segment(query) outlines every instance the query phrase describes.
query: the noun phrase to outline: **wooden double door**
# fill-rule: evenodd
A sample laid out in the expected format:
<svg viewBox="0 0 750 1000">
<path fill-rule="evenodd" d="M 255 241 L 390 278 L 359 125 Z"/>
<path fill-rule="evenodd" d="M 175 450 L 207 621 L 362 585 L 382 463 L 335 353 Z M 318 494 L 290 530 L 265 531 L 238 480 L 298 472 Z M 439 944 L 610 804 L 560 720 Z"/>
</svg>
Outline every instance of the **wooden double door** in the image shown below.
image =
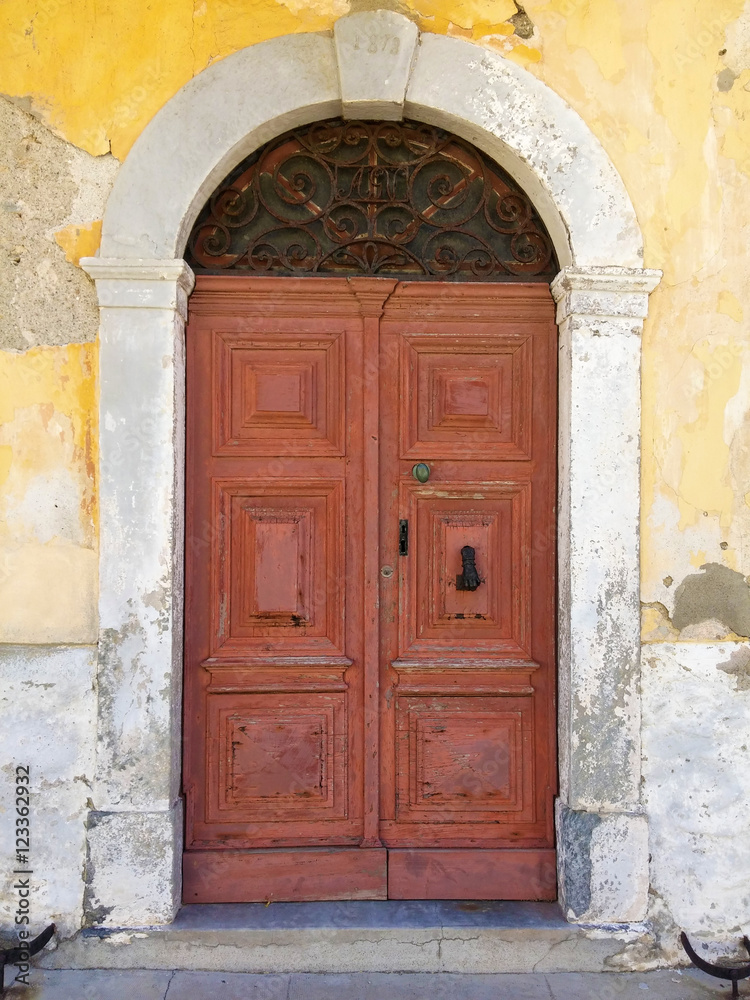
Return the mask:
<svg viewBox="0 0 750 1000">
<path fill-rule="evenodd" d="M 556 333 L 551 295 L 546 284 L 438 284 L 370 278 L 255 278 L 200 276 L 191 302 L 188 332 L 187 539 L 184 793 L 186 802 L 185 902 L 373 898 L 550 899 L 556 896 L 552 809 L 556 773 L 554 703 Z"/>
</svg>

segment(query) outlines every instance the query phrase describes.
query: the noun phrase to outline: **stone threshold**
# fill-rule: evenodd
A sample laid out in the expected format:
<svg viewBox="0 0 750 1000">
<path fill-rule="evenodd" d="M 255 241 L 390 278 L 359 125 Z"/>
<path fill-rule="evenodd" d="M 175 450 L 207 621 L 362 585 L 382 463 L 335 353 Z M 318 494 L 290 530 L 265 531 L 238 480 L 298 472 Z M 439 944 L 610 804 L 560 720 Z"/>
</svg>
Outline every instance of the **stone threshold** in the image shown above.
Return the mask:
<svg viewBox="0 0 750 1000">
<path fill-rule="evenodd" d="M 578 925 L 566 922 L 557 903 L 429 901 L 387 901 L 185 905 L 170 925 L 139 928 L 88 928 L 44 955 L 38 964 L 47 969 L 140 969 L 268 973 L 437 972 L 472 973 L 535 973 L 624 971 L 644 965 L 635 958 L 652 951 L 654 941 L 646 924 Z"/>
</svg>

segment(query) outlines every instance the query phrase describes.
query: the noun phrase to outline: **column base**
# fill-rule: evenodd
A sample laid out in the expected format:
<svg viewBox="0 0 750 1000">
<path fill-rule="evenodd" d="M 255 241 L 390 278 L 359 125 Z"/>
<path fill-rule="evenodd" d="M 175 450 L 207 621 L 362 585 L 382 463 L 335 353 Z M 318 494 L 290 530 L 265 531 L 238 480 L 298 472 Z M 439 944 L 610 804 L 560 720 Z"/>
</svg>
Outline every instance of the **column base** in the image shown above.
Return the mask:
<svg viewBox="0 0 750 1000">
<path fill-rule="evenodd" d="M 635 813 L 601 813 L 574 810 L 558 800 L 557 811 L 559 889 L 562 907 L 568 921 L 579 923 L 626 923 L 644 920 L 646 916 L 649 884 L 648 829 L 646 817 Z"/>
<path fill-rule="evenodd" d="M 180 801 L 168 812 L 90 812 L 87 821 L 88 834 L 84 900 L 84 922 L 86 926 L 150 926 L 172 923 L 181 903 L 181 844 L 183 824 L 182 805 Z"/>
</svg>

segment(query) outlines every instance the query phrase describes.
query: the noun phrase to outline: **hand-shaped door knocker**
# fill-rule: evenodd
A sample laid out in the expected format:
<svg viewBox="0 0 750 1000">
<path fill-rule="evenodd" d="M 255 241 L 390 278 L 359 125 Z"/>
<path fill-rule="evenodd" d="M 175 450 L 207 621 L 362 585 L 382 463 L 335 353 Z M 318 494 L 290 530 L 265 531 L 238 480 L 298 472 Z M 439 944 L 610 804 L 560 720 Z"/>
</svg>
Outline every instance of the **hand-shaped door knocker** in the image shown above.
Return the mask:
<svg viewBox="0 0 750 1000">
<path fill-rule="evenodd" d="M 466 545 L 461 548 L 461 553 L 463 568 L 463 573 L 456 575 L 456 590 L 467 591 L 473 591 L 477 589 L 481 582 L 475 564 L 475 550 L 472 546 Z"/>
</svg>

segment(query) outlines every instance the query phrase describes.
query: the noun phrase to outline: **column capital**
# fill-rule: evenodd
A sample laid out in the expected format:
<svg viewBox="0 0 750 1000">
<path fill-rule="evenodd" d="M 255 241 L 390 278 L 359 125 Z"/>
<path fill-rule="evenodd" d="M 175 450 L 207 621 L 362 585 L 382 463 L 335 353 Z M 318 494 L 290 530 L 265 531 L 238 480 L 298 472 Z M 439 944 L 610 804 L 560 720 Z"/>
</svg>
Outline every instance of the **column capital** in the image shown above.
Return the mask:
<svg viewBox="0 0 750 1000">
<path fill-rule="evenodd" d="M 602 318 L 631 319 L 643 320 L 647 314 L 648 295 L 658 284 L 663 273 L 659 270 L 621 267 L 579 267 L 571 266 L 563 269 L 553 280 L 550 287 L 557 306 L 557 320 L 559 324 L 572 315 L 595 316 Z"/>
<path fill-rule="evenodd" d="M 100 308 L 133 308 L 172 309 L 178 311 L 184 320 L 187 313 L 187 298 L 194 286 L 195 276 L 186 261 L 178 259 L 111 258 L 83 257 L 80 262 L 82 268 L 95 281 Z"/>
</svg>

